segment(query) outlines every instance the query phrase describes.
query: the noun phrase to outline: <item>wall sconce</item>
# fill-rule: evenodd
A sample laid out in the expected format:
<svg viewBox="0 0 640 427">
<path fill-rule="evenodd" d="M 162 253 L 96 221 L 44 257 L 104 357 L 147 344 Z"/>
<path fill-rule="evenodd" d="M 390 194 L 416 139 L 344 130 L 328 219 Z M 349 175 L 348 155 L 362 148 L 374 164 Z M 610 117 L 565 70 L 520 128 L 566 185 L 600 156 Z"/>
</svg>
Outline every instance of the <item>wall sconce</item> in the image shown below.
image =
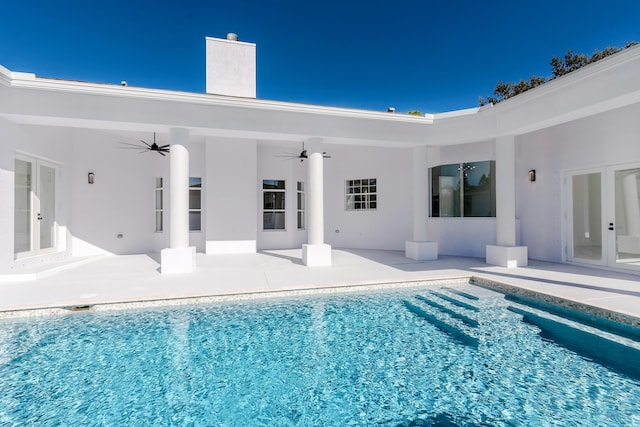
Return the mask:
<svg viewBox="0 0 640 427">
<path fill-rule="evenodd" d="M 536 170 L 533 169 L 529 171 L 529 181 L 532 182 L 536 181 Z"/>
<path fill-rule="evenodd" d="M 89 172 L 88 175 L 88 184 L 94 184 L 95 178 L 95 176 L 93 172 Z"/>
</svg>

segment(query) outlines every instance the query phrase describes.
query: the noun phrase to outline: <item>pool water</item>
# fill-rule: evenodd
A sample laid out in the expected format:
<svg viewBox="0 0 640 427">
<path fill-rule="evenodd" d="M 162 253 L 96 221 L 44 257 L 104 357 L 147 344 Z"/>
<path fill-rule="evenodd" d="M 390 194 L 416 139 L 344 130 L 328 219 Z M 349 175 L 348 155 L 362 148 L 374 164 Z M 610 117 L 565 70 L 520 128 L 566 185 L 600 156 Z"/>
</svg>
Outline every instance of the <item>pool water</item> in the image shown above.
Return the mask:
<svg viewBox="0 0 640 427">
<path fill-rule="evenodd" d="M 325 426 L 531 426 L 535 425 L 640 426 L 640 373 L 632 367 L 640 363 L 640 345 L 608 334 L 595 338 L 594 346 L 622 348 L 599 361 L 571 342 L 588 339 L 594 331 L 505 299 L 504 295 L 471 285 L 457 285 L 453 288 L 421 288 L 363 294 L 349 294 L 112 312 L 73 314 L 69 316 L 0 321 L 0 425 L 92 425 Z"/>
</svg>

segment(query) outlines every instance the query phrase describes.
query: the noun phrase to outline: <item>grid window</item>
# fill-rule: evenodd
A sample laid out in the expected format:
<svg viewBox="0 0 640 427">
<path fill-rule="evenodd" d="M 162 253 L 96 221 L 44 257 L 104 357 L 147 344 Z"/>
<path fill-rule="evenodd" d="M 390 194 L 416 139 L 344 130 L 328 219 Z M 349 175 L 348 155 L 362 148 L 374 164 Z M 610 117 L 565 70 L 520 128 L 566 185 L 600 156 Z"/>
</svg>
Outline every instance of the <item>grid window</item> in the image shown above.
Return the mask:
<svg viewBox="0 0 640 427">
<path fill-rule="evenodd" d="M 304 182 L 297 182 L 297 228 L 301 230 L 305 229 L 305 197 Z"/>
<path fill-rule="evenodd" d="M 157 177 L 156 180 L 154 192 L 155 204 L 155 232 L 163 232 L 163 177 Z"/>
<path fill-rule="evenodd" d="M 201 231 L 202 207 L 201 199 L 202 191 L 202 177 L 189 177 L 189 231 Z"/>
<path fill-rule="evenodd" d="M 373 210 L 377 209 L 377 179 L 373 178 L 363 179 L 347 180 L 345 184 L 346 202 L 346 210 Z"/>
<path fill-rule="evenodd" d="M 263 230 L 285 230 L 285 180 L 263 180 Z"/>
</svg>

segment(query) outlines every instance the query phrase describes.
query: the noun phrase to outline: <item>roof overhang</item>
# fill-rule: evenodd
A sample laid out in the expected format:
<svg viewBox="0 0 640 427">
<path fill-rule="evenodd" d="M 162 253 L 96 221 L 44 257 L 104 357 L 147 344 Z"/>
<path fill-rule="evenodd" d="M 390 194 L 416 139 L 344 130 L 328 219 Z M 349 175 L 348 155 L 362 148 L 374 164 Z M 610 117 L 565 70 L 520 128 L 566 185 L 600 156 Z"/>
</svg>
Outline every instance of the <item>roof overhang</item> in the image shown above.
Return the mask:
<svg viewBox="0 0 640 427">
<path fill-rule="evenodd" d="M 424 116 L 340 108 L 255 99 L 149 89 L 135 87 L 40 78 L 28 73 L 16 73 L 0 67 L 0 116 L 17 123 L 40 125 L 113 130 L 167 132 L 172 127 L 184 127 L 196 135 L 269 140 L 298 141 L 313 137 L 323 138 L 328 143 L 406 147 L 421 145 L 438 146 L 481 141 L 504 135 L 519 135 L 587 117 L 640 102 L 640 44 L 496 105 Z"/>
</svg>

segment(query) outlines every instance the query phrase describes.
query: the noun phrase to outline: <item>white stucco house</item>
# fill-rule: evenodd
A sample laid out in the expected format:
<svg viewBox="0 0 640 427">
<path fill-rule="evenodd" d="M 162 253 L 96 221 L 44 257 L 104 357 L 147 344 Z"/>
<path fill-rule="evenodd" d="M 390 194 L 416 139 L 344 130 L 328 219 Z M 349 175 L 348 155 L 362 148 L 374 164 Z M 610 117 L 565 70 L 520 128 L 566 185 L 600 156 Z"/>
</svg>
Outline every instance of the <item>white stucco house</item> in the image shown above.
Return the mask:
<svg viewBox="0 0 640 427">
<path fill-rule="evenodd" d="M 0 275 L 27 265 L 76 256 L 162 252 L 162 273 L 187 273 L 194 268 L 196 251 L 210 255 L 303 247 L 303 262 L 311 267 L 331 264 L 331 247 L 403 250 L 412 259 L 428 260 L 443 255 L 485 257 L 488 263 L 510 267 L 527 265 L 528 259 L 591 264 L 609 268 L 640 269 L 640 44 L 494 106 L 422 116 L 326 107 L 256 99 L 256 45 L 229 39 L 206 39 L 207 93 L 190 93 L 42 78 L 0 67 Z"/>
</svg>

